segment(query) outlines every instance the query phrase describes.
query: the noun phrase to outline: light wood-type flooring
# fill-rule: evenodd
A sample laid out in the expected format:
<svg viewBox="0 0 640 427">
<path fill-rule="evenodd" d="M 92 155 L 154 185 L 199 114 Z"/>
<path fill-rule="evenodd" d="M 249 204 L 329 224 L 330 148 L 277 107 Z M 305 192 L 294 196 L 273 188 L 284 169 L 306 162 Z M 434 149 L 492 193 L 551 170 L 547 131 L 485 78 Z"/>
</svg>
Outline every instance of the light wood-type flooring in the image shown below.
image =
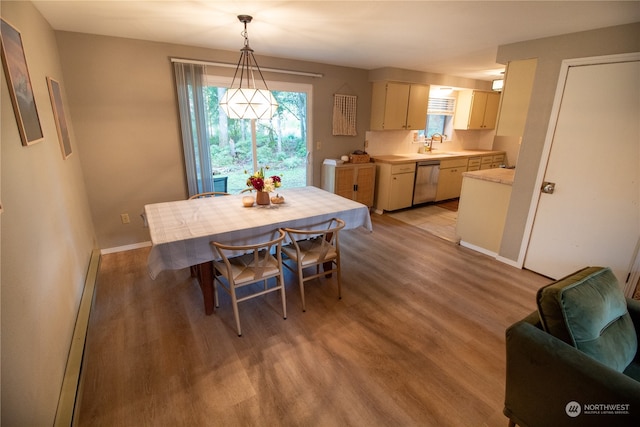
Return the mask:
<svg viewBox="0 0 640 427">
<path fill-rule="evenodd" d="M 205 316 L 201 292 L 188 269 L 164 272 L 154 281 L 145 272 L 148 248 L 107 255 L 102 259 L 88 333 L 76 421 L 80 426 L 506 426 L 507 419 L 502 415 L 505 375 L 504 329 L 535 309 L 535 290 L 551 281 L 534 273 L 509 266 L 384 215 L 373 215 L 373 234 L 361 229 L 341 232 L 343 299 L 338 301 L 335 279 L 323 279 L 306 284 L 307 312 L 302 312 L 298 287 L 294 275 L 287 275 L 288 318 L 283 321 L 279 298 L 275 292 L 240 304 L 243 337 L 237 336 L 229 297 L 221 291 L 221 306 L 212 316 Z"/>
</svg>

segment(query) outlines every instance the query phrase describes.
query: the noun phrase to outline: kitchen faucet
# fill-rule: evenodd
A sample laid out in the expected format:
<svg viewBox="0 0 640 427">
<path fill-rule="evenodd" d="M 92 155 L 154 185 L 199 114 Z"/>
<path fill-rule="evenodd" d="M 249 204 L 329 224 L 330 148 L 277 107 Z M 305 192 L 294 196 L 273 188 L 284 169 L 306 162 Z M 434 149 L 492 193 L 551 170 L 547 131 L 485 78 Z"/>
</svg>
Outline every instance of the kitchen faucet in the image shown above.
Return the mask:
<svg viewBox="0 0 640 427">
<path fill-rule="evenodd" d="M 430 143 L 425 140 L 424 152 L 431 152 L 433 148 L 433 144 L 436 140 L 442 143 L 446 137 L 447 136 L 439 133 L 435 133 L 431 135 Z"/>
<path fill-rule="evenodd" d="M 447 135 L 445 135 L 438 133 L 434 133 L 431 137 L 432 143 L 436 140 L 440 142 L 441 143 L 443 142 L 446 136 Z"/>
</svg>

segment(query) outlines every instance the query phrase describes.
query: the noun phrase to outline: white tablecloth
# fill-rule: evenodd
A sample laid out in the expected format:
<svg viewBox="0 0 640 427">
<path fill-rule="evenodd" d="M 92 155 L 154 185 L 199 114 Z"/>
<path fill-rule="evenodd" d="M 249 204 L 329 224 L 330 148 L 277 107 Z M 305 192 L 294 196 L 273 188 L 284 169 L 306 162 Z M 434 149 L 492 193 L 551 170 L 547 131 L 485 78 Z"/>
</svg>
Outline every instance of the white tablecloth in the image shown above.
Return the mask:
<svg viewBox="0 0 640 427">
<path fill-rule="evenodd" d="M 336 217 L 346 221 L 345 229 L 363 227 L 372 232 L 372 225 L 368 207 L 362 204 L 314 187 L 301 187 L 277 191 L 286 199 L 284 204 L 267 207 L 243 207 L 241 202 L 243 195 L 236 195 L 159 203 L 144 206 L 153 246 L 148 258 L 148 268 L 150 276 L 154 279 L 162 270 L 183 268 L 213 260 L 215 255 L 210 245 L 211 241 L 239 245 L 257 243 L 271 236 L 273 231 L 281 227 L 304 228 L 309 227 Z"/>
</svg>

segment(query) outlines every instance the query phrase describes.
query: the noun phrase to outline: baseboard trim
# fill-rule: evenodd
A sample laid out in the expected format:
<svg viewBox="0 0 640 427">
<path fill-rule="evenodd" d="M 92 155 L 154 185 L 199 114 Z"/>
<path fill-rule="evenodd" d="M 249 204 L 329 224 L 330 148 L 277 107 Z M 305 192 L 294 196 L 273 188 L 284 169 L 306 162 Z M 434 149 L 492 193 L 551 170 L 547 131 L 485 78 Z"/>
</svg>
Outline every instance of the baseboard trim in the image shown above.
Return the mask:
<svg viewBox="0 0 640 427">
<path fill-rule="evenodd" d="M 80 377 L 87 333 L 89 318 L 93 302 L 95 287 L 100 261 L 100 251 L 96 249 L 92 252 L 89 266 L 86 277 L 75 326 L 60 394 L 54 425 L 56 427 L 68 427 L 72 425 L 75 411 L 77 398 L 80 387 Z"/>
<path fill-rule="evenodd" d="M 145 241 L 147 242 L 142 242 L 134 244 L 121 246 L 117 247 L 103 249 L 100 251 L 102 256 L 103 255 L 110 254 L 112 253 L 121 252 L 138 249 L 151 246 L 153 244 L 149 241 Z"/>
<path fill-rule="evenodd" d="M 514 267 L 520 269 L 524 268 L 523 267 L 522 263 L 519 262 L 511 259 L 500 256 L 497 256 L 496 259 L 498 261 Z"/>
<path fill-rule="evenodd" d="M 462 246 L 495 258 L 498 261 L 503 263 L 517 268 L 522 269 L 522 266 L 518 262 L 501 256 L 495 252 L 486 249 L 472 244 L 464 241 L 459 241 L 460 245 Z"/>
<path fill-rule="evenodd" d="M 473 250 L 492 257 L 495 258 L 499 255 L 495 252 L 491 251 L 481 247 L 467 242 L 463 240 L 462 240 L 458 243 L 462 246 Z"/>
</svg>

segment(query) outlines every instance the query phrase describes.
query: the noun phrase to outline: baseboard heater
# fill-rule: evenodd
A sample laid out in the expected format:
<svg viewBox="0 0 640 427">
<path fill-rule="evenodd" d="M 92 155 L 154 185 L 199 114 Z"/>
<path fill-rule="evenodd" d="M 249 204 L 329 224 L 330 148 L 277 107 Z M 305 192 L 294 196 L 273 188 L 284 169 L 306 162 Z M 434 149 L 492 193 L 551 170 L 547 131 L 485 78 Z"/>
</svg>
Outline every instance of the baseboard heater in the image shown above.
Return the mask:
<svg viewBox="0 0 640 427">
<path fill-rule="evenodd" d="M 92 253 L 81 299 L 73 335 L 59 399 L 54 425 L 56 427 L 68 427 L 72 426 L 76 409 L 77 398 L 81 389 L 80 376 L 82 365 L 89 319 L 93 301 L 95 288 L 100 261 L 100 250 L 96 249 Z"/>
</svg>

